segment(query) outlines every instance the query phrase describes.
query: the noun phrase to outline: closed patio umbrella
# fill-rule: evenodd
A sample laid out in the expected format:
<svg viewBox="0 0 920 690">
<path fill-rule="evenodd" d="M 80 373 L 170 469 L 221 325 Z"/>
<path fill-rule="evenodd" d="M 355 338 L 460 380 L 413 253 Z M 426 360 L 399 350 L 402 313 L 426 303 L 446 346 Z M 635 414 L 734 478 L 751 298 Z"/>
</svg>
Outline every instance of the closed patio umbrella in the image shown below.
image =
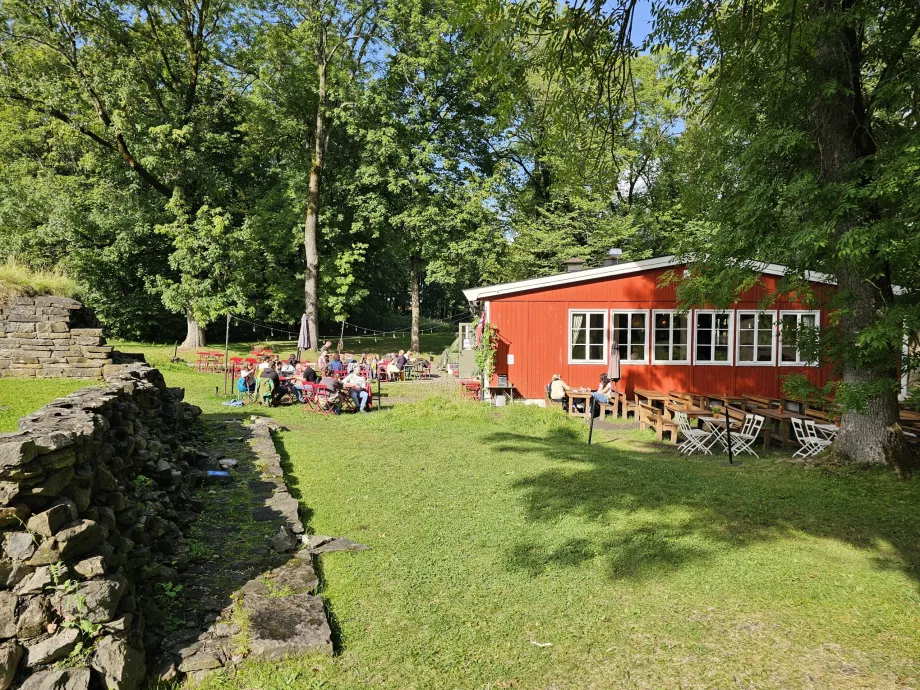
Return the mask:
<svg viewBox="0 0 920 690">
<path fill-rule="evenodd" d="M 621 376 L 620 367 L 620 357 L 618 344 L 615 340 L 611 346 L 607 377 L 614 382 L 615 389 L 618 393 L 618 382 Z"/>
<path fill-rule="evenodd" d="M 302 316 L 298 341 L 298 360 L 300 352 L 310 349 L 311 345 L 307 317 L 304 313 Z"/>
</svg>

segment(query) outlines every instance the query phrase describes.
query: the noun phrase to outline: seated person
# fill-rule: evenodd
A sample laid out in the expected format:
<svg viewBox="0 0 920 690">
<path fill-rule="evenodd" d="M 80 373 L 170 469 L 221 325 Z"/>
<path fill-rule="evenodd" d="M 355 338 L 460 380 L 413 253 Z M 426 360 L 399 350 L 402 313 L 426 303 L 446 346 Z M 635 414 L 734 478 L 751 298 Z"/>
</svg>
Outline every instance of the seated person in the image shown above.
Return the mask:
<svg viewBox="0 0 920 690">
<path fill-rule="evenodd" d="M 366 406 L 369 399 L 369 395 L 366 389 L 367 385 L 366 379 L 357 371 L 353 371 L 345 377 L 342 383 L 347 393 L 357 405 L 360 412 L 366 412 Z"/>
<path fill-rule="evenodd" d="M 606 403 L 610 402 L 609 396 L 612 394 L 612 382 L 608 377 L 606 373 L 600 374 L 599 386 L 598 390 L 592 394 L 592 398 L 599 403 Z"/>
<path fill-rule="evenodd" d="M 295 373 L 296 370 L 297 360 L 295 355 L 291 355 L 291 357 L 282 365 L 281 372 L 282 374 L 289 375 Z"/>
<path fill-rule="evenodd" d="M 332 355 L 332 360 L 328 366 L 329 370 L 334 371 L 344 371 L 345 367 L 341 360 L 341 356 L 337 353 Z"/>
<path fill-rule="evenodd" d="M 320 379 L 319 383 L 327 388 L 327 401 L 329 406 L 336 415 L 341 414 L 341 397 L 342 383 L 333 376 L 333 372 L 328 369 L 324 372 L 324 376 Z"/>
<path fill-rule="evenodd" d="M 271 355 L 265 355 L 262 362 L 259 364 L 258 368 L 260 372 L 263 371 L 271 366 Z"/>
<path fill-rule="evenodd" d="M 568 411 L 568 397 L 567 393 L 572 389 L 564 382 L 559 374 L 553 374 L 552 380 L 548 388 L 550 400 L 562 403 L 563 410 Z"/>
<path fill-rule="evenodd" d="M 316 383 L 319 379 L 316 371 L 311 365 L 307 364 L 304 368 L 301 375 L 303 380 L 308 383 Z"/>
<path fill-rule="evenodd" d="M 388 376 L 394 376 L 399 377 L 408 360 L 403 350 L 400 350 L 398 355 L 394 360 L 393 358 L 387 366 L 386 372 Z"/>
<path fill-rule="evenodd" d="M 270 406 L 277 406 L 284 395 L 290 391 L 290 387 L 280 381 L 280 376 L 281 364 L 279 363 L 274 366 L 262 370 L 260 378 L 266 378 L 271 379 L 274 385 L 272 393 L 272 400 Z"/>
</svg>

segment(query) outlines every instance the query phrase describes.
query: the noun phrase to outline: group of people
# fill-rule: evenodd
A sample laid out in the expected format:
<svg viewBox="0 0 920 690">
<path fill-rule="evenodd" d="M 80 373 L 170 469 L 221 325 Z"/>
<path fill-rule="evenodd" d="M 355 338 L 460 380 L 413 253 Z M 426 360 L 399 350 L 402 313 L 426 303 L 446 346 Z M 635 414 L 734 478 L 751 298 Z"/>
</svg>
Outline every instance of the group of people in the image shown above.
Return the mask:
<svg viewBox="0 0 920 690">
<path fill-rule="evenodd" d="M 315 366 L 308 362 L 300 362 L 296 354 L 292 354 L 287 360 L 283 360 L 277 355 L 265 355 L 257 367 L 245 362 L 237 380 L 238 393 L 252 395 L 258 390 L 261 379 L 271 380 L 271 406 L 277 406 L 286 395 L 293 395 L 301 403 L 306 401 L 305 385 L 319 384 L 326 387 L 327 403 L 336 414 L 340 414 L 345 396 L 352 398 L 359 412 L 367 412 L 370 399 L 369 382 L 378 378 L 379 365 L 384 362 L 387 376 L 398 376 L 407 364 L 427 361 L 402 350 L 382 356 L 372 353 L 363 353 L 359 356 L 331 351 L 331 342 L 326 342 L 320 351 Z"/>
<path fill-rule="evenodd" d="M 572 389 L 561 377 L 559 374 L 553 374 L 552 380 L 547 387 L 547 391 L 549 398 L 554 402 L 562 403 L 563 410 L 568 411 L 569 404 L 569 398 L 568 394 Z M 605 372 L 600 375 L 598 390 L 592 393 L 592 399 L 598 403 L 608 403 L 615 389 L 615 381 L 609 378 Z M 585 411 L 577 407 L 583 403 L 577 402 L 575 408 L 582 412 Z"/>
</svg>

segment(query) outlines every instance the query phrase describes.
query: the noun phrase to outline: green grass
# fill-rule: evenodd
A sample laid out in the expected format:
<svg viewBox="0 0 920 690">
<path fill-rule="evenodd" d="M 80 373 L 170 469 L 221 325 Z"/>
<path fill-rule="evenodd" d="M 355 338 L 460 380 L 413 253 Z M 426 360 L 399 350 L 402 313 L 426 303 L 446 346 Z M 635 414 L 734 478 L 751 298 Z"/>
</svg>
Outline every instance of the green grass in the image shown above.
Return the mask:
<svg viewBox="0 0 920 690">
<path fill-rule="evenodd" d="M 5 297 L 27 295 L 51 295 L 67 297 L 75 297 L 78 292 L 78 284 L 64 274 L 58 271 L 35 270 L 20 264 L 11 258 L 7 258 L 5 262 L 0 264 L 0 303 Z"/>
<path fill-rule="evenodd" d="M 920 677 L 920 484 L 898 482 L 888 470 L 809 469 L 781 461 L 779 453 L 729 469 L 717 458 L 686 458 L 650 442 L 649 435 L 625 431 L 595 433 L 596 446 L 587 447 L 585 427 L 558 412 L 518 406 L 498 410 L 450 397 L 431 398 L 368 416 L 316 417 L 295 409 L 229 411 L 213 393 L 222 376 L 196 373 L 184 365 L 164 365 L 168 383 L 182 387 L 206 415 L 268 413 L 289 427 L 278 439 L 291 487 L 306 508 L 311 532 L 348 536 L 372 547 L 366 552 L 323 556 L 324 594 L 336 624 L 338 655 L 245 666 L 233 677 L 211 676 L 204 688 L 642 688 L 914 688 Z M 423 386 L 396 384 L 384 388 L 396 397 L 418 395 Z"/>
<path fill-rule="evenodd" d="M 0 433 L 17 430 L 18 419 L 23 416 L 35 411 L 54 399 L 65 396 L 70 393 L 92 384 L 92 382 L 63 379 L 34 379 L 0 378 Z"/>
</svg>

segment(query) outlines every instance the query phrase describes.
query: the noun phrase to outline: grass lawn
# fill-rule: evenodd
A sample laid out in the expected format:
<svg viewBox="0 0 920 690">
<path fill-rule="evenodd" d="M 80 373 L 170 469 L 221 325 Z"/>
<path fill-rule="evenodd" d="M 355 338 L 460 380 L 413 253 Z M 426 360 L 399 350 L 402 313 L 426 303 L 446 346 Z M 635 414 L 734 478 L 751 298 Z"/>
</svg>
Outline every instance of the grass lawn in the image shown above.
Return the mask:
<svg viewBox="0 0 920 690">
<path fill-rule="evenodd" d="M 303 504 L 311 532 L 348 536 L 372 547 L 366 552 L 323 556 L 324 595 L 334 616 L 340 652 L 334 657 L 245 665 L 235 677 L 211 676 L 204 688 L 659 688 L 916 688 L 920 682 L 920 483 L 899 483 L 890 472 L 811 469 L 778 461 L 778 454 L 729 469 L 717 458 L 684 458 L 635 432 L 595 433 L 597 445 L 586 447 L 586 428 L 556 412 L 515 405 L 497 410 L 444 395 L 364 416 L 316 417 L 295 409 L 245 408 L 273 415 L 289 427 L 278 439 L 291 487 Z M 234 414 L 213 395 L 222 377 L 165 364 L 167 382 L 187 388 L 187 398 L 211 414 Z M 423 387 L 394 383 L 390 395 L 406 397 Z"/>
<path fill-rule="evenodd" d="M 19 418 L 36 410 L 56 398 L 61 397 L 92 384 L 92 382 L 63 379 L 34 379 L 0 378 L 0 433 L 14 431 L 18 428 L 17 423 Z"/>
</svg>

